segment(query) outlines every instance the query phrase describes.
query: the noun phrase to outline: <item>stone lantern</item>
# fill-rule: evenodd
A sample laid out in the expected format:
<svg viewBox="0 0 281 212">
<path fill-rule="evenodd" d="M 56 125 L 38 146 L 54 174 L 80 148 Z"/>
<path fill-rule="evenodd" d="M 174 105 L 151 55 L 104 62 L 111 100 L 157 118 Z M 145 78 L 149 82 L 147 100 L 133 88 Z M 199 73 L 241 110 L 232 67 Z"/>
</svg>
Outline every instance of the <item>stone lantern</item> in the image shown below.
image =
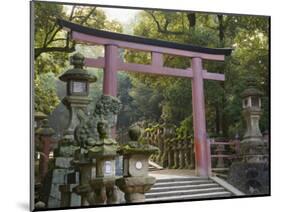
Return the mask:
<svg viewBox="0 0 281 212">
<path fill-rule="evenodd" d="M 99 134 L 99 140 L 94 143 L 92 147 L 88 151 L 88 158 L 96 161 L 96 176 L 90 180 L 90 184 L 95 195 L 94 201 L 98 204 L 113 203 L 117 203 L 117 195 L 115 185 L 115 158 L 117 155 L 117 149 L 118 145 L 116 141 L 108 136 L 108 123 L 106 120 L 102 120 L 97 123 L 97 130 Z"/>
<path fill-rule="evenodd" d="M 257 162 L 264 159 L 266 153 L 265 151 L 263 138 L 259 127 L 259 123 L 260 117 L 262 113 L 261 106 L 261 100 L 262 92 L 255 88 L 255 82 L 253 78 L 247 78 L 247 89 L 244 90 L 241 95 L 242 99 L 242 106 L 243 110 L 242 112 L 246 122 L 246 131 L 242 141 L 241 142 L 241 152 L 245 161 L 252 162 Z"/>
<path fill-rule="evenodd" d="M 159 152 L 159 149 L 140 140 L 142 132 L 140 126 L 134 126 L 129 128 L 129 136 L 131 140 L 118 151 L 119 154 L 123 155 L 123 178 L 117 179 L 116 183 L 120 190 L 125 193 L 125 199 L 127 203 L 140 202 L 145 202 L 145 192 L 149 191 L 149 190 L 153 185 L 156 181 L 154 177 L 148 176 L 148 169 L 149 165 L 148 163 L 150 155 Z"/>
<path fill-rule="evenodd" d="M 62 101 L 69 111 L 69 120 L 63 136 L 58 142 L 58 146 L 54 152 L 55 158 L 54 162 L 55 168 L 52 172 L 52 182 L 50 194 L 51 198 L 49 198 L 48 205 L 50 207 L 63 207 L 80 206 L 80 196 L 75 193 L 73 189 L 79 184 L 79 173 L 76 171 L 74 166 L 71 162 L 73 159 L 75 151 L 79 148 L 74 138 L 74 131 L 79 122 L 78 115 L 79 111 L 85 112 L 91 100 L 89 96 L 89 91 L 90 83 L 97 81 L 96 77 L 83 68 L 84 64 L 84 57 L 81 53 L 76 53 L 70 58 L 70 62 L 73 67 L 62 74 L 59 78 L 62 81 L 66 82 L 66 95 Z"/>
<path fill-rule="evenodd" d="M 269 194 L 269 175 L 268 152 L 267 146 L 266 146 L 259 128 L 259 120 L 262 113 L 261 104 L 261 98 L 262 92 L 255 88 L 255 81 L 251 78 L 247 78 L 247 89 L 244 90 L 241 95 L 243 99 L 243 108 L 242 113 L 246 121 L 246 131 L 242 141 L 240 143 L 240 148 L 241 160 L 232 163 L 228 174 L 228 181 L 237 188 L 246 194 L 251 195 Z"/>
<path fill-rule="evenodd" d="M 84 56 L 80 53 L 76 53 L 70 58 L 70 62 L 74 67 L 68 70 L 58 78 L 62 81 L 67 82 L 67 96 L 63 100 L 64 105 L 68 108 L 70 115 L 69 123 L 66 130 L 66 134 L 73 136 L 73 132 L 78 122 L 77 113 L 78 109 L 81 109 L 85 111 L 87 107 L 91 100 L 88 96 L 89 94 L 89 84 L 94 82 L 98 79 L 95 76 L 90 74 L 87 70 L 83 69 L 84 63 Z"/>
</svg>

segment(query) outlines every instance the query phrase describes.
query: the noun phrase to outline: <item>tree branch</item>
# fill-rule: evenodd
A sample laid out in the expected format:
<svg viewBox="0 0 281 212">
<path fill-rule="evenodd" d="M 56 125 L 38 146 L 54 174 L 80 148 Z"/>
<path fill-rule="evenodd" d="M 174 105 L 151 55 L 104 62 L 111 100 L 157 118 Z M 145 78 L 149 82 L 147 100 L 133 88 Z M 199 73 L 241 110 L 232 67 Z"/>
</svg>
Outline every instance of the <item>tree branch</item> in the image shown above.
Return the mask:
<svg viewBox="0 0 281 212">
<path fill-rule="evenodd" d="M 83 20 L 79 23 L 82 25 L 87 21 L 92 14 L 96 9 L 96 7 L 95 7 L 93 8 L 92 8 L 90 12 L 89 11 L 88 15 L 83 18 L 85 19 L 81 19 Z"/>
<path fill-rule="evenodd" d="M 70 53 L 75 51 L 75 50 L 74 46 L 70 47 L 67 46 L 63 47 L 49 47 L 35 48 L 35 59 L 39 56 L 40 56 L 41 53 L 52 52 L 65 52 Z"/>
<path fill-rule="evenodd" d="M 154 15 L 153 12 L 147 11 L 145 11 L 149 14 L 150 14 L 157 26 L 158 33 L 159 32 L 164 34 L 177 35 L 182 35 L 185 33 L 182 31 L 170 31 L 167 29 L 168 27 L 169 22 L 170 24 L 169 20 L 166 19 L 164 27 L 164 30 L 161 26 L 159 22 Z"/>
<path fill-rule="evenodd" d="M 76 7 L 76 6 L 75 4 L 72 8 L 71 13 L 69 17 L 69 21 L 71 21 L 73 18 L 74 11 Z"/>
</svg>

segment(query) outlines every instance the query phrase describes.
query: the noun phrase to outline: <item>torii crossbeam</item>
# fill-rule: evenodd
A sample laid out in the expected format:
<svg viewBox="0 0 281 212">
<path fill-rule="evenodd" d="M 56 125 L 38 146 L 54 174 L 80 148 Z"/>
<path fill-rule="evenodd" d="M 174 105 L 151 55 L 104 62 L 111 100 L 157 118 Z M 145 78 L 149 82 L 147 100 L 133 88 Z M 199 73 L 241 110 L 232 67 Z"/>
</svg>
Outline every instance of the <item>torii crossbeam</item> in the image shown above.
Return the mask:
<svg viewBox="0 0 281 212">
<path fill-rule="evenodd" d="M 146 38 L 142 37 L 134 36 L 94 29 L 82 26 L 74 23 L 59 19 L 58 22 L 60 26 L 69 31 L 72 39 L 79 43 L 84 43 L 90 45 L 104 45 L 105 49 L 105 56 L 96 59 L 90 58 L 85 58 L 85 65 L 90 67 L 103 68 L 104 70 L 103 93 L 107 95 L 117 96 L 117 71 L 142 72 L 140 73 L 154 74 L 177 77 L 186 77 L 192 79 L 192 95 L 193 117 L 195 151 L 196 171 L 197 175 L 202 176 L 211 176 L 211 166 L 210 145 L 207 139 L 204 96 L 204 79 L 224 81 L 225 79 L 224 74 L 212 73 L 203 70 L 202 63 L 202 59 L 220 61 L 224 61 L 225 57 L 231 54 L 232 49 L 226 48 L 221 49 L 215 48 L 206 48 L 202 47 Z M 151 64 L 147 65 L 142 64 L 128 63 L 121 60 L 118 51 L 119 48 L 151 52 L 152 58 Z M 163 54 L 188 57 L 192 59 L 191 68 L 183 69 L 171 68 L 163 66 Z"/>
</svg>

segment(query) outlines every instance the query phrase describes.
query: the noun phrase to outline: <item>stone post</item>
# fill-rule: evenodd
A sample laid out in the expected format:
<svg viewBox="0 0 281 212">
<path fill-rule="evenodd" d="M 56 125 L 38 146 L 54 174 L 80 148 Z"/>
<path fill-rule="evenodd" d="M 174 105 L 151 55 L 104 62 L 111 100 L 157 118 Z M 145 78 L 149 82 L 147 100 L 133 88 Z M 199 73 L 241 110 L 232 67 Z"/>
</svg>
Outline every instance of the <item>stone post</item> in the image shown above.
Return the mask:
<svg viewBox="0 0 281 212">
<path fill-rule="evenodd" d="M 54 131 L 53 129 L 49 127 L 48 120 L 46 119 L 44 119 L 41 126 L 36 130 L 36 134 L 39 136 L 39 140 L 40 144 L 39 143 L 40 159 L 39 165 L 40 179 L 42 183 L 48 171 L 48 168 L 49 154 L 51 150 L 52 146 L 52 136 L 54 135 Z"/>
<path fill-rule="evenodd" d="M 179 152 L 178 145 L 178 141 L 177 139 L 173 139 L 173 147 L 172 145 L 174 156 L 173 154 L 174 158 L 174 164 L 173 169 L 178 169 L 179 167 Z"/>
<path fill-rule="evenodd" d="M 173 145 L 173 141 L 174 140 L 170 139 L 166 142 L 168 142 L 168 168 L 171 168 L 169 169 L 173 168 L 174 164 L 174 152 Z"/>
<path fill-rule="evenodd" d="M 192 140 L 190 140 L 190 162 L 189 169 L 194 169 L 195 167 L 195 154 L 194 141 Z"/>
<path fill-rule="evenodd" d="M 217 157 L 217 161 L 216 168 L 223 168 L 225 167 L 224 162 L 224 158 L 220 156 L 224 153 L 225 150 L 224 145 L 220 144 L 218 144 L 216 150 L 215 150 Z"/>
<path fill-rule="evenodd" d="M 185 152 L 184 145 L 184 141 L 182 138 L 181 141 L 180 139 L 178 143 L 179 155 L 179 168 L 182 169 L 185 167 Z"/>
</svg>

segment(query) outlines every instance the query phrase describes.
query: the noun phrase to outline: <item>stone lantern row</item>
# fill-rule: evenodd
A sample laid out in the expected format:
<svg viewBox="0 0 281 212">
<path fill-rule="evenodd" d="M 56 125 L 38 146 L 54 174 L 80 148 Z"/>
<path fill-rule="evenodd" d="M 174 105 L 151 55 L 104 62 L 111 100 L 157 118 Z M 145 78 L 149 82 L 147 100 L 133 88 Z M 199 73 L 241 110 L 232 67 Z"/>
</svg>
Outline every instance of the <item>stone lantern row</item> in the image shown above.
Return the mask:
<svg viewBox="0 0 281 212">
<path fill-rule="evenodd" d="M 168 168 L 194 168 L 194 148 L 193 143 L 173 138 L 171 126 L 165 126 L 163 133 L 156 136 L 156 143 L 153 135 L 142 136 L 142 130 L 137 124 L 129 129 L 130 141 L 120 147 L 111 134 L 115 118 L 121 107 L 120 101 L 115 97 L 104 95 L 98 100 L 94 111 L 87 113 L 86 109 L 90 102 L 89 93 L 90 83 L 96 82 L 97 78 L 84 69 L 84 56 L 78 52 L 71 57 L 71 63 L 74 67 L 70 69 L 60 76 L 61 80 L 67 83 L 67 96 L 62 100 L 69 112 L 69 121 L 63 137 L 58 143 L 58 148 L 54 151 L 55 158 L 54 163 L 55 167 L 51 174 L 51 184 L 49 198 L 45 200 L 48 208 L 83 206 L 99 204 L 114 204 L 120 202 L 120 190 L 125 193 L 125 202 L 141 202 L 145 201 L 144 193 L 148 191 L 155 182 L 154 178 L 148 175 L 148 160 L 152 154 L 153 159 Z M 254 88 L 252 80 L 248 80 L 248 88 L 242 93 L 243 103 L 243 113 L 247 126 L 246 132 L 241 145 L 241 152 L 246 163 L 262 163 L 267 159 L 266 152 L 259 127 L 259 121 L 261 114 L 261 92 Z M 38 133 L 44 141 L 44 151 L 48 155 L 50 151 L 48 138 L 54 133 L 49 127 L 47 121 L 43 122 Z M 123 177 L 117 177 L 115 163 L 117 155 L 123 155 Z M 42 179 L 46 174 L 46 159 L 41 160 Z M 37 114 L 38 120 L 45 118 L 42 114 Z"/>
<path fill-rule="evenodd" d="M 68 70 L 58 78 L 67 83 L 67 96 L 62 100 L 69 112 L 69 121 L 62 139 L 58 142 L 58 146 L 55 152 L 54 168 L 51 174 L 51 183 L 49 198 L 44 200 L 48 208 L 83 206 L 98 204 L 112 204 L 120 202 L 120 190 L 124 192 L 126 202 L 135 202 L 144 201 L 144 194 L 155 182 L 154 178 L 148 176 L 148 159 L 151 154 L 155 153 L 158 149 L 148 144 L 140 143 L 141 131 L 137 126 L 129 130 L 132 141 L 127 145 L 123 146 L 119 146 L 115 140 L 111 137 L 111 134 L 114 123 L 113 119 L 121 109 L 121 103 L 117 98 L 110 96 L 103 95 L 97 103 L 94 111 L 90 113 L 86 112 L 87 107 L 90 102 L 89 93 L 90 83 L 95 82 L 96 78 L 83 68 L 84 62 L 84 58 L 82 54 L 78 53 L 71 56 L 71 63 L 74 67 Z M 123 155 L 123 166 L 124 174 L 122 178 L 114 176 L 116 172 L 115 161 L 118 155 Z M 45 124 L 47 127 L 47 120 Z"/>
</svg>

